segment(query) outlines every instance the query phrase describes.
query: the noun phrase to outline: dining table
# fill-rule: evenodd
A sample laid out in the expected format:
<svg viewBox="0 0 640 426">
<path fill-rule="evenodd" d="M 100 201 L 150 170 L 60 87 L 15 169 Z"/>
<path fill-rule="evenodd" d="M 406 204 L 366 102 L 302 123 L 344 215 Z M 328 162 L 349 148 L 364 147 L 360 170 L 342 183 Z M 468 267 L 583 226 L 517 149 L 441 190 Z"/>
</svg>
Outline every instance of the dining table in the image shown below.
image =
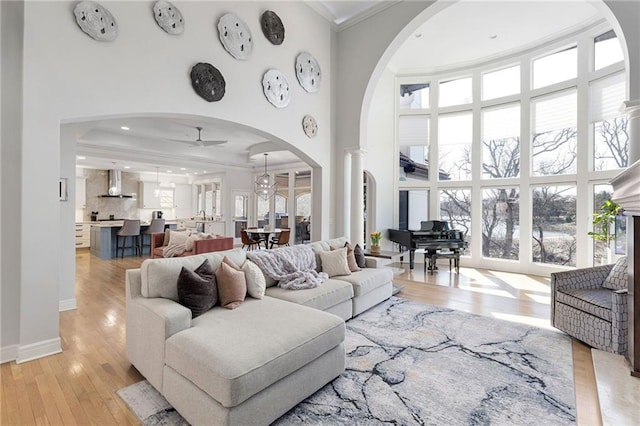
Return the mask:
<svg viewBox="0 0 640 426">
<path fill-rule="evenodd" d="M 270 235 L 275 234 L 273 235 L 278 235 L 283 231 L 279 228 L 247 228 L 246 231 L 249 237 L 255 240 L 263 239 L 265 244 L 265 248 L 268 249 L 269 247 L 269 239 Z"/>
</svg>

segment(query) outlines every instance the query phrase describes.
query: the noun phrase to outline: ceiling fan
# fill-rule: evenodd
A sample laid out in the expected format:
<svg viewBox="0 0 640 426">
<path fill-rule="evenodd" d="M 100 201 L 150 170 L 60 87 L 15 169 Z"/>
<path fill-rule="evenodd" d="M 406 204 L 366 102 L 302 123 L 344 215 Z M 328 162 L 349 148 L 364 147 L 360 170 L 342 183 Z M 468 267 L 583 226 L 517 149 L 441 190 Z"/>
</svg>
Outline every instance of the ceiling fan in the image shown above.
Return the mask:
<svg viewBox="0 0 640 426">
<path fill-rule="evenodd" d="M 196 126 L 195 129 L 197 129 L 198 133 L 197 139 L 189 141 L 180 139 L 173 139 L 167 138 L 168 141 L 190 144 L 190 147 L 206 147 L 220 145 L 224 144 L 228 142 L 228 140 L 201 140 L 201 132 L 203 128 L 199 126 Z"/>
</svg>

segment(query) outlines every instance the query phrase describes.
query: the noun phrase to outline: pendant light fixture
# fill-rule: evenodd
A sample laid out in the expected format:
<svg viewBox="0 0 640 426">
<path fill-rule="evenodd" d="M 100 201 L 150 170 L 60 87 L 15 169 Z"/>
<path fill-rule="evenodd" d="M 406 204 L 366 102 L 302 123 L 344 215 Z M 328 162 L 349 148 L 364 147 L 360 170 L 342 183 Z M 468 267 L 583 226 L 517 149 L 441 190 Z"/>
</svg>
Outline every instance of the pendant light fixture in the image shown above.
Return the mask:
<svg viewBox="0 0 640 426">
<path fill-rule="evenodd" d="M 160 196 L 160 192 L 159 173 L 159 167 L 156 167 L 156 186 L 154 190 L 154 195 L 155 197 L 159 197 Z"/>
<path fill-rule="evenodd" d="M 257 177 L 255 182 L 254 189 L 255 194 L 262 198 L 262 199 L 267 200 L 276 194 L 277 187 L 275 181 L 267 172 L 267 158 L 268 154 L 266 152 L 264 155 L 264 174 Z"/>
</svg>

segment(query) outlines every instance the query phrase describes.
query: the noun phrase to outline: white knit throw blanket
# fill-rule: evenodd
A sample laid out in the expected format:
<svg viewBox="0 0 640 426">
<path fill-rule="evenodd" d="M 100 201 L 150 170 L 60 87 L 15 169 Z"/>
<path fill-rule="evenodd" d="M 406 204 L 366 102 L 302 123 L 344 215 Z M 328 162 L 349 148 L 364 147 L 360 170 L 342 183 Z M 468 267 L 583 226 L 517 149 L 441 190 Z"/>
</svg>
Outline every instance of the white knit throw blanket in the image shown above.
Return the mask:
<svg viewBox="0 0 640 426">
<path fill-rule="evenodd" d="M 315 255 L 310 247 L 302 245 L 298 245 L 268 250 L 262 250 L 247 253 L 247 257 L 252 261 L 257 264 L 264 273 L 273 279 L 279 281 L 278 287 L 292 290 L 314 288 L 322 284 L 323 281 L 328 278 L 327 274 L 323 272 L 318 273 L 315 269 L 316 265 Z"/>
</svg>

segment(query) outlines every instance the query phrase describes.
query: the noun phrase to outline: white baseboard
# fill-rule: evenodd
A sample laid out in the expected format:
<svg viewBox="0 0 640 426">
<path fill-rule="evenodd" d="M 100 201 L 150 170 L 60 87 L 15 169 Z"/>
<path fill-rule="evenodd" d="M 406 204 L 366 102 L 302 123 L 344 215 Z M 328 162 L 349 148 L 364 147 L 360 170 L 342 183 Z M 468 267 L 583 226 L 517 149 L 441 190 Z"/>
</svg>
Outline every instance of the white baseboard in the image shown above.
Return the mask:
<svg viewBox="0 0 640 426">
<path fill-rule="evenodd" d="M 16 345 L 9 345 L 5 347 L 0 348 L 0 364 L 3 363 L 16 360 L 18 355 L 18 351 L 19 345 L 15 344 Z"/>
<path fill-rule="evenodd" d="M 60 337 L 19 347 L 16 362 L 18 364 L 62 352 Z"/>
<path fill-rule="evenodd" d="M 77 307 L 76 299 L 74 298 L 72 299 L 60 300 L 59 303 L 59 312 L 67 311 L 76 309 Z"/>
</svg>

